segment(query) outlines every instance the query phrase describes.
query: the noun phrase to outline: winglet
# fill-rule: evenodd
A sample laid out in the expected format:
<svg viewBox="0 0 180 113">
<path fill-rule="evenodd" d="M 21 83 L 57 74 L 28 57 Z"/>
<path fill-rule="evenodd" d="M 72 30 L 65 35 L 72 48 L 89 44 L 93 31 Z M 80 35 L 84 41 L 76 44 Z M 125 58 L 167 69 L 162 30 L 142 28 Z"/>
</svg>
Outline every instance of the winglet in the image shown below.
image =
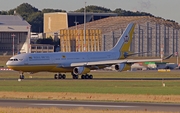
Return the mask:
<svg viewBox="0 0 180 113">
<path fill-rule="evenodd" d="M 166 57 L 162 59 L 165 60 L 166 60 L 172 57 L 174 54 L 172 54 Z"/>
</svg>

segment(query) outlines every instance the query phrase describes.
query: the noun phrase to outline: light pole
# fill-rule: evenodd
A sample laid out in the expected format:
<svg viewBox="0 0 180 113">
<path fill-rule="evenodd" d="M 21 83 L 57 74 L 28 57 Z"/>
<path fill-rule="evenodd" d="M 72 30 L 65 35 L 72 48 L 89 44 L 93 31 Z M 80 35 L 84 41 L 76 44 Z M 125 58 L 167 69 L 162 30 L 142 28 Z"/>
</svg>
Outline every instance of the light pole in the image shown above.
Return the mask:
<svg viewBox="0 0 180 113">
<path fill-rule="evenodd" d="M 85 1 L 84 14 L 84 51 L 86 51 L 86 24 L 85 26 L 86 22 L 86 3 Z"/>
<path fill-rule="evenodd" d="M 75 22 L 77 21 L 74 22 L 76 26 L 76 30 L 78 38 L 78 53 L 79 51 L 79 33 L 77 24 L 80 22 Z M 76 47 L 77 47 L 77 46 L 76 45 Z"/>
<path fill-rule="evenodd" d="M 177 59 L 177 68 L 179 66 L 178 59 L 178 52 L 175 52 L 175 55 Z"/>
<path fill-rule="evenodd" d="M 14 39 L 15 35 L 13 34 L 11 35 L 13 39 L 13 57 L 14 55 Z"/>
</svg>

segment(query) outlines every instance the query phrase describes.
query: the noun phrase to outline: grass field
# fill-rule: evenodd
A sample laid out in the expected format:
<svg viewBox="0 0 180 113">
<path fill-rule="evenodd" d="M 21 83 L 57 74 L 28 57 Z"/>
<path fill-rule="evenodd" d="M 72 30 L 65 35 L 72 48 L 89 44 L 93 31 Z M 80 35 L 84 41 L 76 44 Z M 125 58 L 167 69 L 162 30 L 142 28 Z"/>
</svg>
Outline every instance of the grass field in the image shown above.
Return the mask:
<svg viewBox="0 0 180 113">
<path fill-rule="evenodd" d="M 53 77 L 53 75 L 50 76 L 51 73 L 38 73 L 33 76 L 33 80 L 29 79 L 27 80 L 23 80 L 20 82 L 16 79 L 12 80 L 2 79 L 6 77 L 12 78 L 10 77 L 18 77 L 18 73 L 14 72 L 0 72 L 1 79 L 0 84 L 0 98 L 21 98 L 36 99 L 41 98 L 39 99 L 44 99 L 79 100 L 96 100 L 125 101 L 154 102 L 180 102 L 180 92 L 179 88 L 180 86 L 180 82 L 175 80 L 157 80 L 151 81 L 145 80 L 147 81 L 141 80 L 85 80 L 65 80 L 43 79 L 43 80 L 37 78 L 43 78 L 47 77 L 48 78 Z M 124 72 L 120 73 L 114 72 L 93 72 L 94 76 L 101 77 L 108 77 L 112 78 L 113 77 L 117 78 L 124 77 L 156 77 L 160 78 L 167 77 L 174 77 L 179 78 L 179 71 L 167 72 L 154 72 L 150 71 L 150 72 L 145 71 L 143 72 Z M 68 77 L 71 78 L 70 74 Z M 163 85 L 164 82 L 165 88 Z"/>
<path fill-rule="evenodd" d="M 163 80 L 146 81 L 142 80 L 107 80 L 109 79 L 103 80 L 61 80 L 45 79 L 48 78 L 53 78 L 54 73 L 48 73 L 44 72 L 32 74 L 25 73 L 25 77 L 29 79 L 20 81 L 22 82 L 16 81 L 19 77 L 18 72 L 10 71 L 0 71 L 0 98 L 7 99 L 33 99 L 64 100 L 88 100 L 95 101 L 93 100 L 100 101 L 113 101 L 136 102 L 159 102 L 176 103 L 180 103 L 180 81 L 176 80 L 169 80 L 171 81 Z M 165 72 L 150 71 L 134 72 L 121 72 L 105 71 L 107 72 L 98 71 L 92 72 L 95 78 L 180 78 L 179 70 L 175 70 L 177 71 Z M 81 108 L 77 109 L 66 110 L 54 108 L 11 108 L 0 108 L 0 113 L 13 113 L 20 112 L 33 113 L 50 112 L 73 113 L 79 112 L 94 113 L 115 113 L 119 112 L 124 113 L 167 113 L 165 112 L 160 112 L 138 111 L 127 111 L 105 110 L 89 110 Z M 67 78 L 71 78 L 71 74 L 67 74 Z M 166 83 L 164 88 L 163 83 Z M 31 81 L 31 77 L 33 78 Z M 11 80 L 11 78 L 15 78 Z M 39 79 L 42 78 L 43 80 Z"/>
<path fill-rule="evenodd" d="M 108 71 L 91 71 L 91 73 L 94 77 L 95 78 L 180 78 L 180 70 L 173 70 L 170 72 L 159 72 L 156 70 L 152 71 L 134 71 L 124 72 Z M 25 75 L 25 78 L 32 78 L 30 77 L 37 78 L 52 78 L 54 77 L 54 73 L 44 72 L 41 72 L 39 73 L 30 74 L 28 73 L 23 74 Z M 0 71 L 0 78 L 19 78 L 19 72 L 13 71 L 8 71 L 10 72 L 4 71 Z M 72 77 L 70 73 L 67 73 L 67 78 L 72 78 Z"/>
<path fill-rule="evenodd" d="M 5 80 L 0 82 L 0 91 L 4 91 L 23 92 L 65 92 L 84 93 L 90 93 L 119 94 L 141 94 L 160 95 L 180 95 L 180 89 L 179 91 L 180 86 L 180 82 L 178 81 L 164 81 L 166 87 L 162 87 L 162 81 L 108 81 L 88 80 L 60 80 L 62 81 L 56 80 L 35 80 L 21 81 L 21 82 L 9 80 L 10 81 Z"/>
<path fill-rule="evenodd" d="M 23 81 L 19 82 L 16 80 L 9 80 L 5 78 L 18 78 L 19 76 L 20 75 L 16 72 L 12 71 L 11 72 L 1 71 L 0 74 L 1 81 L 0 84 L 0 91 L 4 91 L 25 92 L 68 92 L 89 93 L 98 93 L 119 94 L 140 94 L 161 95 L 180 95 L 180 91 L 179 89 L 180 85 L 180 81 L 175 81 L 158 80 L 154 81 L 134 80 L 136 81 L 130 80 L 107 80 L 109 79 L 98 81 L 100 80 L 58 80 L 48 79 L 42 80 L 38 78 L 53 78 L 53 73 L 44 73 L 26 74 L 26 78 L 29 78 L 28 80 L 21 80 Z M 180 71 L 165 72 L 149 71 L 151 72 L 146 71 L 140 72 L 115 72 L 112 71 L 108 72 L 93 72 L 94 78 L 169 78 L 167 77 L 176 78 L 180 78 L 180 74 L 179 73 Z M 67 78 L 71 78 L 71 74 L 70 76 L 68 73 Z M 32 76 L 33 80 L 31 80 L 28 76 Z M 163 87 L 163 82 L 165 85 L 165 87 Z M 4 77 L 5 80 L 3 80 Z"/>
</svg>

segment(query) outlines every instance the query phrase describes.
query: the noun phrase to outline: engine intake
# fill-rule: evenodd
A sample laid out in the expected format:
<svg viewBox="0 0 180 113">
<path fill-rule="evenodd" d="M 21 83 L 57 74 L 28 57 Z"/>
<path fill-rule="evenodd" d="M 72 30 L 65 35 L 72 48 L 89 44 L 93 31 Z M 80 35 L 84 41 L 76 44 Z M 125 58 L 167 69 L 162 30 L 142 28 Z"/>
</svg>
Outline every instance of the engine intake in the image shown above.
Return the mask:
<svg viewBox="0 0 180 113">
<path fill-rule="evenodd" d="M 126 71 L 130 69 L 131 69 L 131 64 L 121 63 L 120 64 L 116 64 L 115 66 L 115 70 L 120 71 Z"/>
<path fill-rule="evenodd" d="M 73 69 L 73 73 L 76 75 L 79 75 L 89 73 L 90 71 L 90 69 L 86 67 L 76 67 Z"/>
</svg>

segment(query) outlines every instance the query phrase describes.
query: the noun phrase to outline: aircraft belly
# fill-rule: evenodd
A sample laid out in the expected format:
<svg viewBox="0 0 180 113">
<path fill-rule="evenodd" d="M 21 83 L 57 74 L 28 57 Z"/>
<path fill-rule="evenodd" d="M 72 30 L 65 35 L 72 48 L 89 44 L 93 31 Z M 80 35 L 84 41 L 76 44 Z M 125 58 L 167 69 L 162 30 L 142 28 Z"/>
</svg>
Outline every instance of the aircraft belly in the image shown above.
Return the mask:
<svg viewBox="0 0 180 113">
<path fill-rule="evenodd" d="M 51 72 L 72 72 L 73 70 L 73 68 L 61 68 L 54 66 L 56 67 L 54 67 L 50 70 L 48 71 Z"/>
<path fill-rule="evenodd" d="M 35 65 L 30 65 L 32 66 L 9 66 L 7 67 L 16 71 L 29 72 L 38 72 L 42 71 L 53 72 L 72 72 L 72 68 L 57 68 L 56 65 L 37 65 L 39 66 Z"/>
<path fill-rule="evenodd" d="M 7 67 L 16 71 L 30 72 L 35 72 L 44 71 L 48 71 L 54 67 L 56 66 L 51 65 L 47 66 L 49 65 L 37 65 L 39 66 L 35 65 L 30 65 L 32 66 L 9 66 Z"/>
</svg>

